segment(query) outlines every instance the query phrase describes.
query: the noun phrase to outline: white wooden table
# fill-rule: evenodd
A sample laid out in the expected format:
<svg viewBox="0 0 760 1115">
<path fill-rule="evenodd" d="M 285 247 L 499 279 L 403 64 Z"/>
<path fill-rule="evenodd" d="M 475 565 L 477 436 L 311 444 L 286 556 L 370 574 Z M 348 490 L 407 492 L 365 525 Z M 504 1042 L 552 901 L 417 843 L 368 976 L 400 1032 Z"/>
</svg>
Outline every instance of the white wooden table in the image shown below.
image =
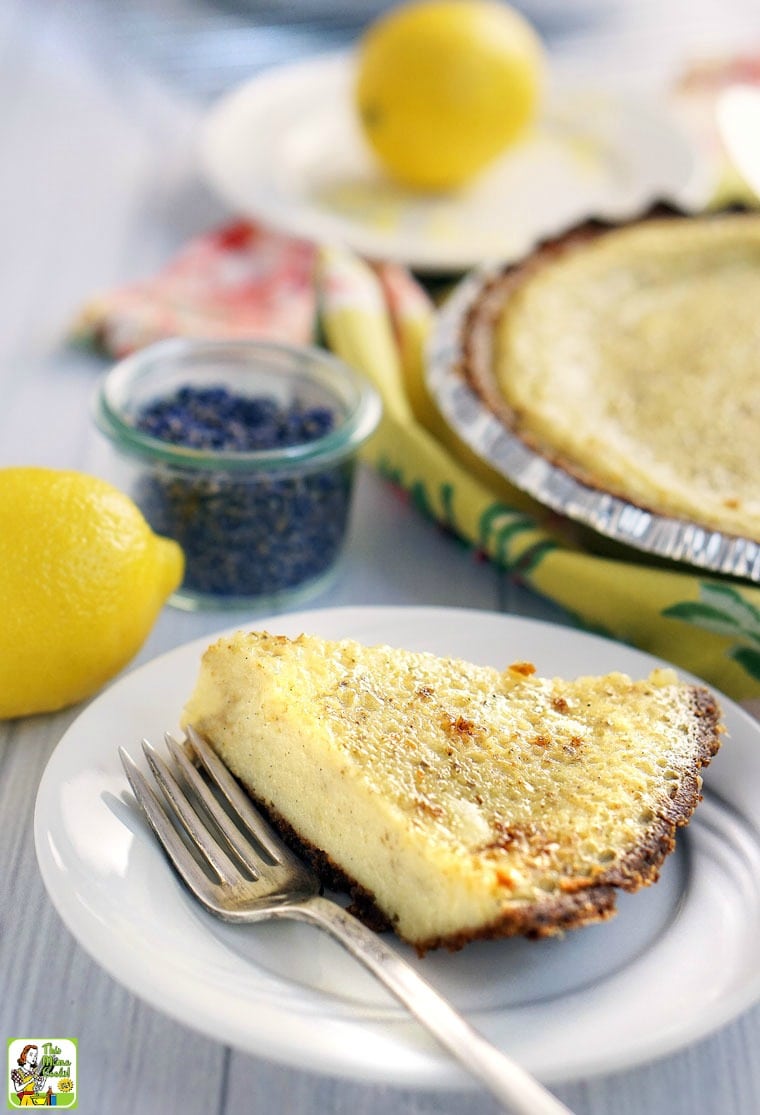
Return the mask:
<svg viewBox="0 0 760 1115">
<path fill-rule="evenodd" d="M 53 4 L 30 0 L 0 0 L 0 465 L 28 463 L 101 471 L 102 451 L 90 418 L 90 398 L 104 364 L 64 345 L 66 326 L 84 298 L 99 288 L 148 274 L 190 235 L 224 215 L 198 180 L 192 157 L 192 130 L 208 96 L 244 75 L 246 60 L 230 46 L 241 42 L 258 51 L 257 64 L 287 56 L 288 39 L 253 36 L 245 18 L 227 7 L 174 2 Z M 294 1115 L 422 1115 L 497 1110 L 482 1094 L 406 1091 L 311 1075 L 263 1062 L 205 1038 L 142 1004 L 96 966 L 66 931 L 44 892 L 33 853 L 32 820 L 36 790 L 47 758 L 80 707 L 57 714 L 0 724 L 0 1039 L 32 1034 L 73 1035 L 80 1041 L 80 1111 L 149 1115 L 180 1110 L 186 1115 L 218 1115 L 240 1111 Z M 320 606 L 367 603 L 461 605 L 559 619 L 550 607 L 471 555 L 428 522 L 374 475 L 361 475 L 345 567 L 339 584 L 313 603 Z M 760 1006 L 693 1048 L 629 1073 L 556 1087 L 557 1093 L 580 1115 L 756 1115 L 760 1110 Z M 749 1 L 631 3 L 600 24 L 559 33 L 553 45 L 568 64 L 643 78 L 694 47 L 760 41 L 760 11 Z M 165 608 L 137 661 L 249 617 L 226 613 L 190 614 Z M 338 45 L 352 21 L 335 19 L 315 45 Z M 307 21 L 298 26 L 297 50 L 309 47 Z"/>
</svg>

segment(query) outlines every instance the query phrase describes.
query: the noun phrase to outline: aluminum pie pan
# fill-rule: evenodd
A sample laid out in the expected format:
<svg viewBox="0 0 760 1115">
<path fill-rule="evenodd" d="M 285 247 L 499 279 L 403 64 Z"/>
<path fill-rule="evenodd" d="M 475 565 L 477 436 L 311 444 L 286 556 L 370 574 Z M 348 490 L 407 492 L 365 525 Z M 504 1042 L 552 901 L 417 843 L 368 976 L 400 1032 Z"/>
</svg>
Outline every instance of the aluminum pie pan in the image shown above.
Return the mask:
<svg viewBox="0 0 760 1115">
<path fill-rule="evenodd" d="M 428 388 L 448 426 L 486 465 L 542 505 L 620 545 L 658 558 L 702 570 L 760 583 L 760 544 L 751 539 L 729 534 L 695 522 L 668 516 L 588 484 L 538 452 L 495 415 L 462 374 L 464 326 L 473 307 L 504 270 L 504 265 L 479 268 L 460 281 L 439 309 L 426 351 L 426 379 Z"/>
</svg>

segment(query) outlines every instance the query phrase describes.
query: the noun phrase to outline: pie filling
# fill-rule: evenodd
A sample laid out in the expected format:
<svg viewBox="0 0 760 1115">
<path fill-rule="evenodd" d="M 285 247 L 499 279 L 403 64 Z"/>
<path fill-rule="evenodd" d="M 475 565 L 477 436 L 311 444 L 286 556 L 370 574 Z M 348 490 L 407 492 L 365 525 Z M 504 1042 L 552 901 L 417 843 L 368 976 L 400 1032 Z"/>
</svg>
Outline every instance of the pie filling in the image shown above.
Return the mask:
<svg viewBox="0 0 760 1115">
<path fill-rule="evenodd" d="M 493 377 L 510 410 L 512 425 L 528 442 L 589 483 L 666 514 L 692 520 L 730 533 L 760 539 L 760 216 L 735 215 L 697 219 L 652 219 L 590 237 L 526 269 L 523 280 L 511 283 L 492 330 Z"/>
</svg>

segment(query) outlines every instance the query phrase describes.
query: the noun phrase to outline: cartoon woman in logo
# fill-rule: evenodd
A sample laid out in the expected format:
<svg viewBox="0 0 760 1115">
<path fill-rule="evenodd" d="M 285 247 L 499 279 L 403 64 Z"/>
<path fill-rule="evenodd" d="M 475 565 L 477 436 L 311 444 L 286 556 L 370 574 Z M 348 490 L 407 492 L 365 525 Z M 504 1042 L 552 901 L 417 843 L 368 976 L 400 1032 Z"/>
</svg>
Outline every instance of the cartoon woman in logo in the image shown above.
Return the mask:
<svg viewBox="0 0 760 1115">
<path fill-rule="evenodd" d="M 47 1078 L 38 1067 L 39 1052 L 37 1046 L 33 1044 L 27 1044 L 23 1048 L 17 1062 L 19 1068 L 11 1071 L 11 1080 L 17 1096 L 20 1106 L 51 1106 L 52 1089 L 48 1088 L 47 1093 L 42 1093 Z"/>
</svg>

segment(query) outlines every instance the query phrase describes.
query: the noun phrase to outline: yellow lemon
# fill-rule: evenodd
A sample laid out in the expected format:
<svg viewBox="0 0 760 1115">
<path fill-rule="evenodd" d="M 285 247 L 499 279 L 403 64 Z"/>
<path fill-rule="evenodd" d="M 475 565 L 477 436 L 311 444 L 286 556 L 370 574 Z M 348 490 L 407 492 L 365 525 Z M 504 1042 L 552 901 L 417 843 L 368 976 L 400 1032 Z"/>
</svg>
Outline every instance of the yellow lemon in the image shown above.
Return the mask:
<svg viewBox="0 0 760 1115">
<path fill-rule="evenodd" d="M 181 581 L 185 561 L 179 545 L 154 534 L 130 498 L 100 479 L 77 472 L 31 467 L 13 467 L 0 471 L 0 717 L 14 717 L 63 708 L 93 694 L 134 656 L 147 636 L 165 600 Z"/>
<path fill-rule="evenodd" d="M 399 182 L 414 189 L 438 191 L 457 187 L 469 181 L 522 133 L 537 114 L 542 82 L 543 54 L 539 38 L 523 16 L 498 0 L 419 0 L 392 10 L 373 24 L 359 43 L 355 100 L 362 131 L 383 166 Z"/>
</svg>

